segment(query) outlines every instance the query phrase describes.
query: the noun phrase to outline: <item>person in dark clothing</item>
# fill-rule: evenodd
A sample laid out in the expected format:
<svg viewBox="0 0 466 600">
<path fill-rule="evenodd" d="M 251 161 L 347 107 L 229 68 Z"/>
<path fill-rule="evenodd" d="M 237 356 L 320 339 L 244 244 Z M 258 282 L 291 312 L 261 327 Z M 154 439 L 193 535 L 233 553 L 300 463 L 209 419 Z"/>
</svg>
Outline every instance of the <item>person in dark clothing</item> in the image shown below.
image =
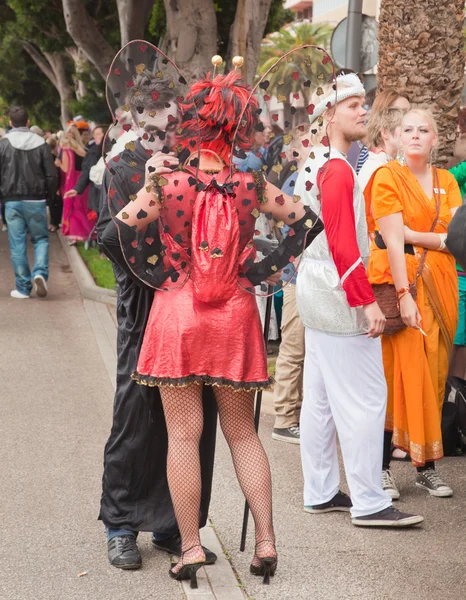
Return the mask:
<svg viewBox="0 0 466 600">
<path fill-rule="evenodd" d="M 63 200 L 60 191 L 60 186 L 57 185 L 55 196 L 49 204 L 49 209 L 50 223 L 48 228 L 50 232 L 56 232 L 58 229 L 61 223 L 63 208 Z M 52 155 L 55 160 L 58 159 L 58 143 L 56 137 L 52 135 L 44 138 L 50 147 Z M 55 166 L 57 174 L 57 182 L 60 181 L 61 173 L 61 167 Z"/>
<path fill-rule="evenodd" d="M 154 548 L 181 555 L 181 540 L 168 487 L 166 471 L 167 449 L 167 431 L 158 388 L 140 386 L 130 377 L 136 367 L 146 325 L 155 292 L 133 275 L 127 266 L 123 256 L 116 263 L 114 252 L 109 257 L 113 262 L 115 276 L 119 287 L 117 305 L 118 330 L 117 347 L 117 384 L 114 405 L 112 430 L 105 448 L 102 498 L 99 517 L 106 526 L 109 562 L 114 566 L 125 569 L 138 569 L 142 563 L 136 540 L 139 531 L 151 531 Z M 162 146 L 158 137 L 152 147 L 146 134 L 144 146 L 140 140 L 127 142 L 125 149 L 110 161 L 103 180 L 97 230 L 99 241 L 108 224 L 112 221 L 107 198 L 117 197 L 126 205 L 144 184 L 145 164 L 158 145 Z M 200 527 L 206 524 L 211 492 L 217 420 L 216 403 L 211 389 L 204 389 L 204 431 L 200 444 L 202 483 L 202 496 L 199 519 Z M 145 112 L 157 110 L 160 105 L 152 99 L 160 93 L 162 100 L 167 92 L 166 85 L 148 72 L 135 78 L 130 94 L 145 109 L 143 117 L 134 110 L 133 119 L 137 134 L 143 137 L 138 121 L 144 119 L 146 128 L 150 126 L 152 117 Z M 212 564 L 218 558 L 207 549 L 207 564 Z M 155 249 L 160 248 L 160 240 L 157 233 L 152 243 Z M 167 127 L 168 123 L 154 123 L 159 132 Z M 171 97 L 176 97 L 176 89 L 169 92 Z"/>
<path fill-rule="evenodd" d="M 99 125 L 94 128 L 92 136 L 95 143 L 89 146 L 87 153 L 83 161 L 81 174 L 78 180 L 72 189 L 65 193 L 64 198 L 70 198 L 82 194 L 89 184 L 88 205 L 89 210 L 99 212 L 100 194 L 100 190 L 90 179 L 90 171 L 92 167 L 96 165 L 103 153 L 103 146 L 104 140 L 108 127 L 103 125 Z"/>
<path fill-rule="evenodd" d="M 52 154 L 49 147 L 42 138 L 30 131 L 27 110 L 23 107 L 18 106 L 10 108 L 10 123 L 12 128 L 0 142 L 0 199 L 5 205 L 5 216 L 8 229 L 11 258 L 16 278 L 16 289 L 11 291 L 11 297 L 19 299 L 28 299 L 34 286 L 37 296 L 44 298 L 47 294 L 47 284 L 49 269 L 47 215 L 46 208 L 47 202 L 53 199 L 56 189 L 56 173 Z M 28 231 L 34 247 L 35 263 L 31 273 L 27 255 L 27 237 Z"/>
</svg>

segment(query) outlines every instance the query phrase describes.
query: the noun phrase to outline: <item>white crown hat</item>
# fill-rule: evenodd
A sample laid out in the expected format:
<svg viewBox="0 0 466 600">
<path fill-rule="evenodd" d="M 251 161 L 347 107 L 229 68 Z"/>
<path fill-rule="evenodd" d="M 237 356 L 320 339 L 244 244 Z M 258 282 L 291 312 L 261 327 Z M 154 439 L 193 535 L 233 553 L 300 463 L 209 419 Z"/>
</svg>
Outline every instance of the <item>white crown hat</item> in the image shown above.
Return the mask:
<svg viewBox="0 0 466 600">
<path fill-rule="evenodd" d="M 336 78 L 336 94 L 335 89 L 331 89 L 330 93 L 315 106 L 312 114 L 309 118 L 311 124 L 329 108 L 333 107 L 336 104 L 350 97 L 359 96 L 364 96 L 365 92 L 364 86 L 357 75 L 353 73 L 348 73 L 350 74 L 341 75 Z M 345 87 L 339 88 L 340 84 L 345 84 Z"/>
</svg>

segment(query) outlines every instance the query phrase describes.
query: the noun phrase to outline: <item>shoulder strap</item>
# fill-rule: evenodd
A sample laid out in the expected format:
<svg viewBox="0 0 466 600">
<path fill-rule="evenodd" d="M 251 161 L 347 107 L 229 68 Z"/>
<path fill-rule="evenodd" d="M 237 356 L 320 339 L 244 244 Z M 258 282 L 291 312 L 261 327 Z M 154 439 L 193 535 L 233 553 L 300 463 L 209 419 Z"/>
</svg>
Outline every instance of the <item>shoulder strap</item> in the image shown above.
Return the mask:
<svg viewBox="0 0 466 600">
<path fill-rule="evenodd" d="M 434 176 L 433 180 L 434 186 L 434 194 L 436 201 L 436 215 L 430 229 L 430 233 L 434 231 L 439 219 L 441 204 L 440 187 L 439 182 L 438 171 L 436 167 L 434 167 Z M 424 249 L 419 265 L 418 270 L 416 275 L 416 279 L 421 276 L 424 269 L 427 257 L 428 249 Z"/>
</svg>

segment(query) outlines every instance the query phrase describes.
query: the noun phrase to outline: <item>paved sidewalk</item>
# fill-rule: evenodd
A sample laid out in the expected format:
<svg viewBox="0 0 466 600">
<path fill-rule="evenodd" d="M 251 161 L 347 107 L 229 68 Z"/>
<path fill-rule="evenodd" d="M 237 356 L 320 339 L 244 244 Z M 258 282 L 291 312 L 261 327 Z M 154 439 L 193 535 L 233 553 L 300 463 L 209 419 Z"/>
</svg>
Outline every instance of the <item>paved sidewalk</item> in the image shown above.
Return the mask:
<svg viewBox="0 0 466 600">
<path fill-rule="evenodd" d="M 107 564 L 101 524 L 95 520 L 99 502 L 103 447 L 111 422 L 114 333 L 107 306 L 81 300 L 58 240 L 53 237 L 51 295 L 46 301 L 34 299 L 19 302 L 8 298 L 13 279 L 6 249 L 6 237 L 0 237 L 0 347 L 3 351 L 1 365 L 0 472 L 4 483 L 0 511 L 2 526 L 0 600 L 174 600 L 186 598 L 178 585 L 167 578 L 168 558 L 150 548 L 148 534 L 139 538 L 145 566 L 140 572 L 127 573 L 115 570 Z M 227 446 L 219 434 L 211 511 L 211 519 L 239 578 L 239 586 L 224 555 L 217 565 L 201 570 L 199 591 L 183 590 L 197 600 L 235 600 L 245 596 L 253 600 L 464 600 L 466 485 L 465 476 L 466 458 L 444 459 L 438 470 L 456 492 L 452 499 L 434 499 L 413 486 L 414 470 L 408 463 L 394 463 L 393 469 L 403 497 L 396 505 L 402 510 L 419 511 L 427 519 L 422 529 L 408 531 L 366 530 L 353 527 L 347 514 L 308 515 L 302 511 L 302 482 L 299 447 L 270 440 L 274 420 L 268 413 L 262 419 L 260 432 L 271 462 L 274 485 L 274 507 L 280 566 L 270 586 L 264 586 L 247 572 L 253 551 L 253 524 L 251 518 L 246 553 L 238 552 L 244 502 L 236 480 Z M 203 532 L 204 543 L 217 544 L 212 527 Z M 265 402 L 266 413 L 270 412 L 271 396 Z"/>
<path fill-rule="evenodd" d="M 47 299 L 14 300 L 8 295 L 15 285 L 9 258 L 6 233 L 0 233 L 0 406 L 0 469 L 1 491 L 0 514 L 2 536 L 0 547 L 0 599 L 5 600 L 173 600 L 184 598 L 180 585 L 168 578 L 169 556 L 151 549 L 149 535 L 141 536 L 140 545 L 145 566 L 139 571 L 125 573 L 108 565 L 103 527 L 97 519 L 101 487 L 103 447 L 110 431 L 113 396 L 113 387 L 108 374 L 110 355 L 103 360 L 89 318 L 94 302 L 84 306 L 75 280 L 57 237 L 51 235 L 51 266 L 50 293 Z"/>
</svg>

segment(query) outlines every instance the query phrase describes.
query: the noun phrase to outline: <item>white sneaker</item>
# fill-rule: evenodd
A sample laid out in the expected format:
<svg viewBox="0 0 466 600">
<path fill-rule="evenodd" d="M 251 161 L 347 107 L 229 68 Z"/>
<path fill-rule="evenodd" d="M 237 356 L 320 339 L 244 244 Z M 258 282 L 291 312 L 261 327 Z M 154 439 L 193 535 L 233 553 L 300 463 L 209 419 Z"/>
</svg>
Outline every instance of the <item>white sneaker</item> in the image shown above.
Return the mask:
<svg viewBox="0 0 466 600">
<path fill-rule="evenodd" d="M 396 486 L 395 481 L 389 469 L 387 469 L 382 471 L 382 489 L 394 500 L 398 500 L 400 497 L 400 493 Z"/>
<path fill-rule="evenodd" d="M 41 298 L 46 297 L 48 292 L 47 283 L 43 276 L 39 275 L 38 275 L 33 278 L 34 289 L 36 296 Z"/>
<path fill-rule="evenodd" d="M 7 232 L 8 230 L 7 226 L 8 225 L 4 224 L 2 226 L 2 232 Z"/>
<path fill-rule="evenodd" d="M 441 479 L 436 470 L 430 468 L 417 474 L 416 481 L 416 486 L 429 492 L 430 495 L 438 497 L 451 497 L 453 494 L 453 490 Z"/>
<path fill-rule="evenodd" d="M 10 296 L 17 299 L 27 299 L 31 297 L 28 295 L 22 294 L 22 293 L 15 289 L 10 292 Z"/>
</svg>

